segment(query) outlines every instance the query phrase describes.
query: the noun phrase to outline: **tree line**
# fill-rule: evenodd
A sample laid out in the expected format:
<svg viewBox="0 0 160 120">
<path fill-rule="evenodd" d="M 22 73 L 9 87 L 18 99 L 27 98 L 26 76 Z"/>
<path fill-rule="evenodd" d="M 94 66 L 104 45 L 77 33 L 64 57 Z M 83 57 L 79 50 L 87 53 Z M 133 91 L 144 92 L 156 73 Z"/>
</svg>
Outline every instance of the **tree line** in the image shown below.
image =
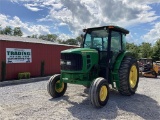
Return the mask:
<svg viewBox="0 0 160 120">
<path fill-rule="evenodd" d="M 82 42 L 82 37 L 81 35 L 75 38 L 76 39 L 70 38 L 72 39 L 63 40 L 58 37 L 58 35 L 54 34 L 50 34 L 42 35 L 34 34 L 26 37 L 29 38 L 33 38 L 45 40 L 54 42 L 62 44 L 75 45 L 80 45 Z M 23 33 L 20 27 L 16 27 L 12 29 L 10 26 L 7 26 L 3 29 L 2 30 L 0 26 L 0 34 L 6 35 L 17 36 L 22 36 L 23 34 Z"/>
<path fill-rule="evenodd" d="M 142 42 L 142 43 L 143 44 L 137 45 L 133 43 L 128 43 L 126 44 L 126 48 L 127 50 L 132 52 L 135 58 L 136 57 L 137 59 L 142 58 L 151 58 L 155 61 L 156 61 L 160 60 L 160 39 L 158 39 L 154 45 L 150 45 L 152 44 L 146 42 Z"/>
<path fill-rule="evenodd" d="M 13 29 L 9 26 L 7 26 L 3 29 L 0 28 L 0 34 L 8 35 L 17 36 L 22 36 L 23 34 L 20 27 L 16 27 Z"/>
<path fill-rule="evenodd" d="M 66 40 L 63 40 L 58 37 L 58 35 L 54 34 L 41 35 L 35 34 L 36 35 L 26 36 L 29 38 L 33 38 L 45 40 L 55 42 L 61 44 L 76 45 L 80 45 L 81 44 L 83 39 L 81 38 L 84 36 L 80 35 L 79 36 L 75 38 L 71 38 Z"/>
<path fill-rule="evenodd" d="M 149 43 L 145 42 L 141 43 L 143 44 L 137 45 L 133 43 L 126 43 L 126 50 L 131 51 L 133 53 L 134 57 L 138 58 L 136 59 L 143 58 L 151 58 L 155 61 L 160 60 L 160 39 L 158 40 L 157 40 L 155 44 L 153 46 Z M 43 35 L 33 34 L 35 35 L 27 36 L 29 38 L 33 38 L 45 40 L 54 42 L 62 44 L 75 45 L 80 45 L 82 43 L 83 39 L 82 40 L 83 35 L 79 35 L 78 37 L 65 40 L 60 39 L 57 34 L 51 34 Z M 22 32 L 20 27 L 16 27 L 12 29 L 12 28 L 8 26 L 3 29 L 0 29 L 0 34 L 10 35 L 15 36 L 22 36 L 23 34 L 23 32 Z"/>
</svg>

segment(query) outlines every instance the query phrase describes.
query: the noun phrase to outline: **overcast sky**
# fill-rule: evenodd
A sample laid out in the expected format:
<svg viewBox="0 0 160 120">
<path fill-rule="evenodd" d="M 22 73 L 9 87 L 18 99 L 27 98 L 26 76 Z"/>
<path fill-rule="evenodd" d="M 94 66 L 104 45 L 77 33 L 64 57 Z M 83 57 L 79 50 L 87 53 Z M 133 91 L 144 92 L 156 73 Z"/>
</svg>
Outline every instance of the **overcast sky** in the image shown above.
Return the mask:
<svg viewBox="0 0 160 120">
<path fill-rule="evenodd" d="M 144 42 L 154 43 L 160 36 L 160 0 L 0 0 L 0 22 L 2 30 L 5 26 L 17 27 L 21 27 L 25 37 L 26 36 L 36 34 L 49 34 L 51 33 L 59 35 L 61 39 L 73 38 L 81 34 L 83 28 L 110 25 L 117 25 L 127 29 L 131 32 L 127 37 L 127 42 L 133 42 L 137 44 Z"/>
</svg>

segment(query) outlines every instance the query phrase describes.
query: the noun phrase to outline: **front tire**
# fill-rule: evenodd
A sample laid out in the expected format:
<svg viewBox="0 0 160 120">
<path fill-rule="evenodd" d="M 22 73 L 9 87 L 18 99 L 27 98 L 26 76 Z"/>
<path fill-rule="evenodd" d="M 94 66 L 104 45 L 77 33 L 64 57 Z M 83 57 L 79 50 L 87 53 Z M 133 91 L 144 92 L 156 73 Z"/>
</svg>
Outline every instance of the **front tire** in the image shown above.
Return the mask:
<svg viewBox="0 0 160 120">
<path fill-rule="evenodd" d="M 51 97 L 52 96 L 54 98 L 60 97 L 63 96 L 66 91 L 67 87 L 67 83 L 62 82 L 62 86 L 60 83 L 60 76 L 58 73 L 57 75 L 53 75 L 49 80 L 47 86 L 47 90 Z"/>
<path fill-rule="evenodd" d="M 119 72 L 120 87 L 118 91 L 119 91 L 120 94 L 125 95 L 129 95 L 127 96 L 135 94 L 136 91 L 138 86 L 139 78 L 139 69 L 137 61 L 135 58 L 129 56 L 125 56 L 123 60 L 120 67 Z"/>
<path fill-rule="evenodd" d="M 92 83 L 90 87 L 89 94 L 90 99 L 92 104 L 96 107 L 98 108 L 103 107 L 107 104 L 109 97 L 109 88 L 107 80 L 101 77 L 100 77 L 96 79 L 95 79 Z"/>
</svg>

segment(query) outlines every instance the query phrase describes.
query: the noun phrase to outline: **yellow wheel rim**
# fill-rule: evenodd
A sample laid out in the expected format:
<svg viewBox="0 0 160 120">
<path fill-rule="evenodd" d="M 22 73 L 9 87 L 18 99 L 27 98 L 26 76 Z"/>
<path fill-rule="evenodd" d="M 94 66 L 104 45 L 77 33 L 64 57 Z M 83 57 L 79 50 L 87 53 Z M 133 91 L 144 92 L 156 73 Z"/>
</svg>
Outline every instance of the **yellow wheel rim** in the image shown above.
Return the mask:
<svg viewBox="0 0 160 120">
<path fill-rule="evenodd" d="M 55 88 L 56 92 L 60 93 L 61 92 L 62 92 L 64 88 L 64 84 L 63 82 L 61 87 L 60 85 L 60 81 L 59 79 L 56 83 Z"/>
<path fill-rule="evenodd" d="M 106 97 L 107 97 L 108 93 L 107 87 L 104 85 L 103 85 L 100 90 L 100 95 L 99 93 L 100 99 L 101 101 L 105 101 Z"/>
<path fill-rule="evenodd" d="M 131 88 L 134 88 L 136 86 L 137 80 L 137 75 L 138 77 L 137 71 L 137 67 L 134 65 L 132 65 L 130 71 L 129 77 L 129 81 Z"/>
</svg>

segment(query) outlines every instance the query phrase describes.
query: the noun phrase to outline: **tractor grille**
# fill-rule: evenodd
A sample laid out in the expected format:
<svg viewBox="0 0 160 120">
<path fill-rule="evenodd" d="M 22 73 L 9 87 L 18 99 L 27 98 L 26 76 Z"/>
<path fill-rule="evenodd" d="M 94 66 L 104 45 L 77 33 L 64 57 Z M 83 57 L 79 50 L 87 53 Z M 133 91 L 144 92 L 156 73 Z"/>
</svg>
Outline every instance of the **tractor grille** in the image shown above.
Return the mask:
<svg viewBox="0 0 160 120">
<path fill-rule="evenodd" d="M 82 69 L 83 64 L 82 55 L 73 53 L 72 53 L 61 53 L 61 70 L 77 71 L 83 70 Z"/>
</svg>

